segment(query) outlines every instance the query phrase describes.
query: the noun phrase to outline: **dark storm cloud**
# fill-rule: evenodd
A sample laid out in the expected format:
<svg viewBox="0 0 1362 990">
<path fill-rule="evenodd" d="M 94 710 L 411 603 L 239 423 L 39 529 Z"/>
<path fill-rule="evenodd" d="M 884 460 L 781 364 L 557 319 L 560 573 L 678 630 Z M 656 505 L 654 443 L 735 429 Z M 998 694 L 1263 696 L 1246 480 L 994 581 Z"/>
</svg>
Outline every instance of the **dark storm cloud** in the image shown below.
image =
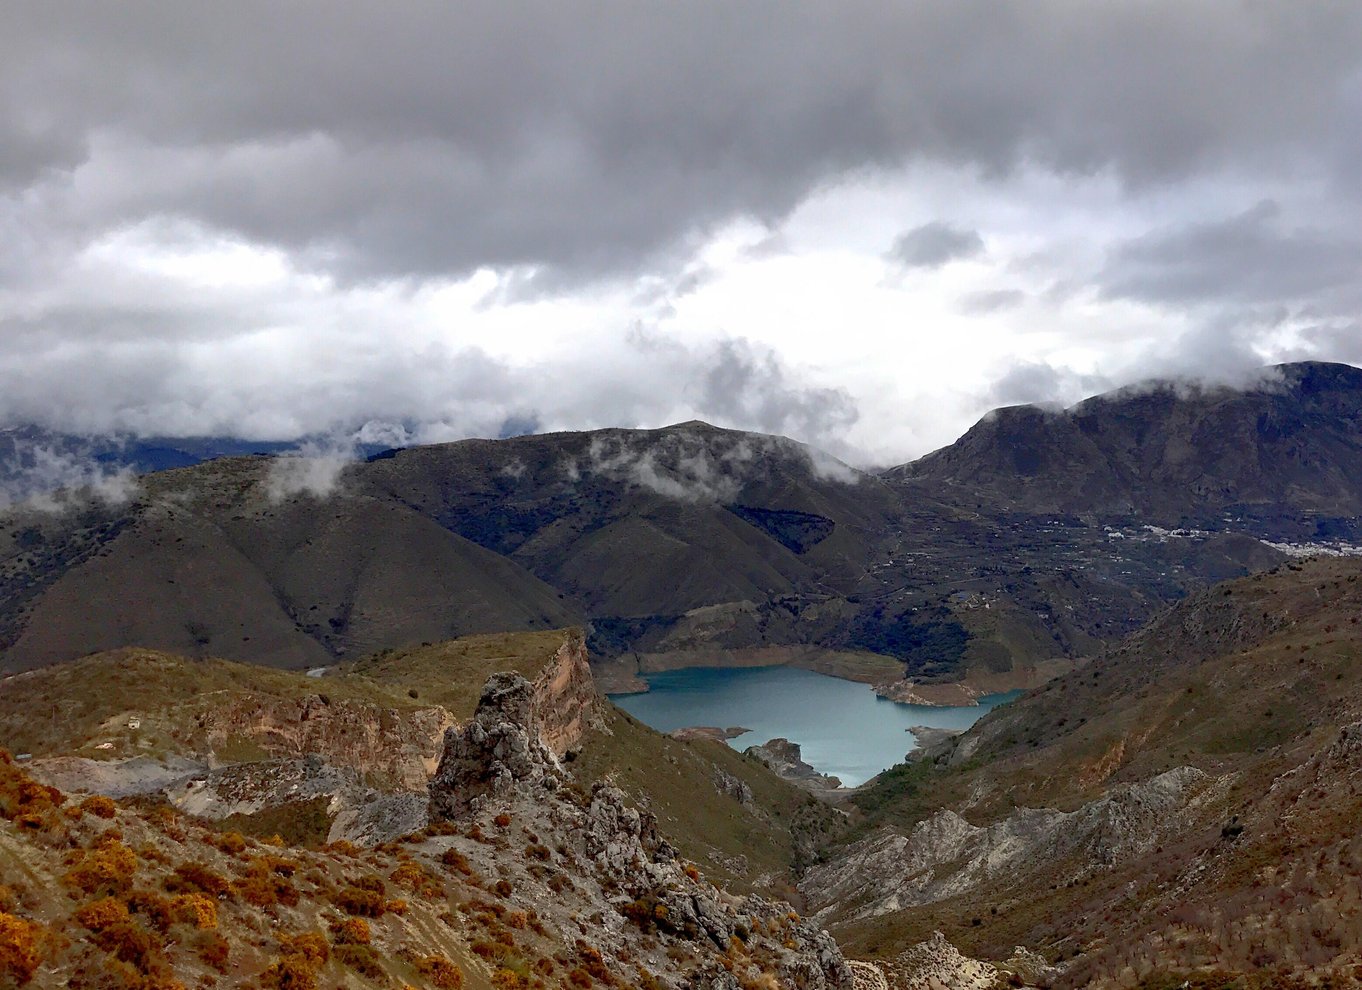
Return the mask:
<svg viewBox="0 0 1362 990">
<path fill-rule="evenodd" d="M 1362 275 L 1362 240 L 1352 235 L 1289 225 L 1276 202 L 1264 201 L 1243 212 L 1228 218 L 1159 230 L 1114 247 L 1099 282 L 1107 296 L 1178 305 L 1205 303 L 1278 304 L 1319 297 L 1342 287 L 1357 286 Z"/>
<path fill-rule="evenodd" d="M 468 270 L 477 266 L 546 265 L 589 275 L 634 268 L 692 234 L 738 214 L 777 221 L 815 187 L 850 171 L 926 158 L 1003 176 L 1023 162 L 1069 174 L 1110 170 L 1131 185 L 1148 185 L 1215 168 L 1272 169 L 1307 155 L 1326 164 L 1353 153 L 1359 110 L 1350 88 L 1362 49 L 1356 5 L 1156 2 L 1091 6 L 1057 1 L 1011 6 L 977 2 L 795 4 L 758 1 L 740 4 L 531 3 L 378 5 L 348 2 L 11 5 L 0 47 L 0 184 L 29 202 L 28 222 L 87 231 L 164 214 L 186 217 L 295 252 L 321 268 L 350 275 L 399 276 Z"/>
<path fill-rule="evenodd" d="M 984 242 L 977 231 L 958 227 L 942 222 L 931 222 L 904 232 L 897 237 L 887 253 L 888 260 L 904 268 L 935 268 L 955 260 L 965 259 L 979 255 L 984 251 Z"/>
</svg>

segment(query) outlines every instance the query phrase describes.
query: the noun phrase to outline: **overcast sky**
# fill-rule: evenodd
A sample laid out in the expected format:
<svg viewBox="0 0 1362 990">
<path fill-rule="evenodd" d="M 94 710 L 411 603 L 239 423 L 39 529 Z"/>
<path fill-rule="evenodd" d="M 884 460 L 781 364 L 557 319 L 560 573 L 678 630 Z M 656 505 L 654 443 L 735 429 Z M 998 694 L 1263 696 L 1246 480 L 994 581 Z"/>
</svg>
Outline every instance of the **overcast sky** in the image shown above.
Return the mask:
<svg viewBox="0 0 1362 990">
<path fill-rule="evenodd" d="M 266 440 L 365 427 L 369 439 L 424 440 L 536 430 L 658 425 L 691 418 L 794 436 L 866 464 L 899 462 L 950 441 L 992 405 L 1026 401 L 1066 401 L 1155 373 L 1241 380 L 1265 362 L 1309 358 L 1362 362 L 1362 5 L 1352 2 L 816 2 L 612 3 L 92 2 L 13 1 L 0 32 L 0 416 L 68 430 L 238 434 Z"/>
</svg>

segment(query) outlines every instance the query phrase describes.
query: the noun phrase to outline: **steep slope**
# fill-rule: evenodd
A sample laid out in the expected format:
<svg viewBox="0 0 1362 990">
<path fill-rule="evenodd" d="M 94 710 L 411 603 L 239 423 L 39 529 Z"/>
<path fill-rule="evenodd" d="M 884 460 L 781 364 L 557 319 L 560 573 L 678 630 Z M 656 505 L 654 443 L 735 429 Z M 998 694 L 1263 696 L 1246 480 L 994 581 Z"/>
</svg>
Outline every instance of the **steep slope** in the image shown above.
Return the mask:
<svg viewBox="0 0 1362 990">
<path fill-rule="evenodd" d="M 1280 979 L 1347 973 L 1362 957 L 1357 877 L 1362 868 L 1362 847 L 1353 824 L 1362 812 L 1362 766 L 1357 742 L 1362 716 L 1362 674 L 1354 660 L 1362 646 L 1362 565 L 1325 559 L 1292 565 L 1190 596 L 1120 647 L 985 718 L 967 734 L 938 748 L 928 758 L 888 773 L 857 799 L 865 815 L 854 841 L 833 851 L 804 881 L 819 913 L 852 947 L 889 955 L 940 930 L 968 953 L 1001 960 L 1017 943 L 1041 950 L 1064 965 L 1056 986 L 1130 986 L 1162 974 L 1281 972 Z"/>
<path fill-rule="evenodd" d="M 814 990 L 851 990 L 853 974 L 832 939 L 777 901 L 733 894 L 711 884 L 665 840 L 649 812 L 632 807 L 619 789 L 599 783 L 588 791 L 571 779 L 541 732 L 533 685 L 519 673 L 491 677 L 471 721 L 446 735 L 440 769 L 430 787 L 430 824 L 367 851 L 342 841 L 319 848 L 290 848 L 279 835 L 258 843 L 235 832 L 215 832 L 165 806 L 140 811 L 97 796 L 75 801 L 56 788 L 40 785 L 0 750 L 0 979 L 9 986 L 95 986 L 164 990 L 219 983 L 285 990 L 334 985 L 358 988 L 420 985 L 440 990 L 615 986 L 685 988 L 796 985 Z"/>
<path fill-rule="evenodd" d="M 975 689 L 1020 686 L 1121 640 L 1170 602 L 1211 583 L 1269 567 L 1322 542 L 1347 552 L 1362 536 L 1347 490 L 1361 476 L 1353 369 L 1306 365 L 1281 368 L 1282 385 L 1245 393 L 1153 391 L 1099 398 L 1061 415 L 1015 414 L 1041 425 L 1011 432 L 982 426 L 951 449 L 881 478 L 860 473 L 794 441 L 686 423 L 658 430 L 601 430 L 387 451 L 349 465 L 239 457 L 146 476 L 132 502 L 71 501 L 60 514 L 19 507 L 0 518 L 0 670 L 17 670 L 120 646 L 140 646 L 303 668 L 477 632 L 585 625 L 595 658 L 611 661 L 617 684 L 638 685 L 637 672 L 685 665 L 805 662 L 830 666 L 868 655 L 916 683 L 967 678 Z M 1191 530 L 1156 520 L 1197 511 Z M 1234 492 L 1247 506 L 1189 492 Z"/>
<path fill-rule="evenodd" d="M 596 696 L 580 631 L 557 631 L 484 635 L 380 654 L 334 668 L 321 678 L 220 660 L 191 660 L 171 654 L 131 649 L 62 663 L 0 680 L 0 739 L 15 752 L 31 755 L 33 771 L 65 789 L 83 788 L 116 796 L 169 792 L 172 802 L 214 819 L 232 816 L 232 827 L 261 835 L 281 831 L 295 839 L 379 826 L 337 816 L 381 794 L 421 793 L 439 755 L 443 731 L 472 717 L 484 682 L 493 672 L 515 671 L 535 684 L 540 733 L 585 782 L 610 778 L 635 802 L 655 808 L 664 831 L 686 855 L 739 889 L 786 888 L 792 869 L 842 825 L 842 817 L 720 742 L 674 740 L 650 730 Z M 272 781 L 286 781 L 294 796 L 277 797 Z"/>
<path fill-rule="evenodd" d="M 268 460 L 225 460 L 148 477 L 142 500 L 103 514 L 112 518 L 91 539 L 94 549 L 49 561 L 14 541 L 8 585 L 15 600 L 14 637 L 0 662 L 0 670 L 20 670 L 121 646 L 144 646 L 199 656 L 211 655 L 293 668 L 317 666 L 384 647 L 445 639 L 469 633 L 562 626 L 578 619 L 554 591 L 511 562 L 397 504 L 357 496 L 320 500 L 312 496 L 270 497 Z M 44 548 L 60 541 L 64 518 L 31 512 L 12 515 L 12 533 L 33 533 L 29 540 Z"/>
<path fill-rule="evenodd" d="M 1024 405 L 995 410 L 952 445 L 886 473 L 889 478 L 960 492 L 977 492 L 1010 507 L 1033 512 L 1093 512 L 1111 516 L 1135 516 L 1167 525 L 1257 506 L 1271 511 L 1284 506 L 1325 516 L 1359 516 L 1362 509 L 1362 370 L 1339 364 L 1301 363 L 1269 368 L 1261 384 L 1243 390 L 1153 382 L 1094 397 L 1063 411 Z"/>
</svg>

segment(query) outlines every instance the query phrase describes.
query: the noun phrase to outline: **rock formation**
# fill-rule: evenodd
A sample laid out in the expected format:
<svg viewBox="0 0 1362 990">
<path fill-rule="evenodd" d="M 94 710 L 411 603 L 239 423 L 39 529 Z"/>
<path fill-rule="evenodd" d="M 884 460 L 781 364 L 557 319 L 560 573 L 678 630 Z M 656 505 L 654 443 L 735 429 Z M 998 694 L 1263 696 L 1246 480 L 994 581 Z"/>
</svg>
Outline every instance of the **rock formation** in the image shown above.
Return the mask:
<svg viewBox="0 0 1362 990">
<path fill-rule="evenodd" d="M 813 791 L 835 790 L 842 786 L 840 779 L 834 776 L 823 774 L 802 759 L 801 746 L 784 738 L 775 738 L 762 745 L 749 747 L 745 753 L 758 759 L 780 777 Z"/>
<path fill-rule="evenodd" d="M 570 776 L 546 741 L 534 686 L 519 674 L 505 673 L 489 678 L 472 721 L 447 731 L 444 755 L 428 789 L 432 819 L 454 819 L 468 834 L 481 835 L 517 821 L 534 840 L 530 848 L 532 864 L 522 877 L 508 860 L 476 843 L 458 846 L 478 870 L 503 877 L 548 917 L 569 909 L 573 918 L 600 917 L 603 927 L 592 935 L 604 955 L 631 959 L 652 951 L 664 960 L 667 949 L 698 956 L 682 987 L 736 990 L 744 970 L 754 979 L 762 973 L 774 974 L 781 983 L 816 990 L 852 987 L 852 973 L 830 935 L 797 918 L 788 905 L 756 896 L 738 897 L 705 883 L 660 832 L 651 811 L 630 806 L 623 791 L 605 780 L 584 791 Z M 550 864 L 563 870 L 567 880 L 539 893 L 537 887 Z"/>
</svg>

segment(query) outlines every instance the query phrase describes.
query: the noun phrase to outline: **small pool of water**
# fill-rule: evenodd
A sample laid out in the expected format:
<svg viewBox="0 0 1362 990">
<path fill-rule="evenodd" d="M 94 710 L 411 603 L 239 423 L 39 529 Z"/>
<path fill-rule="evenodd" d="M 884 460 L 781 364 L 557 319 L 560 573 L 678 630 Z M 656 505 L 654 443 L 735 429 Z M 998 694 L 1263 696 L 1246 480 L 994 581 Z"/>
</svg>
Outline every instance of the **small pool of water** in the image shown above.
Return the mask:
<svg viewBox="0 0 1362 990">
<path fill-rule="evenodd" d="M 940 707 L 900 704 L 877 697 L 869 686 L 793 667 L 693 668 L 642 675 L 651 688 L 647 693 L 611 696 L 616 705 L 662 733 L 690 726 L 747 727 L 750 731 L 728 742 L 739 751 L 781 736 L 801 745 L 804 760 L 822 772 L 839 777 L 845 786 L 857 786 L 886 768 L 902 762 L 917 740 L 907 730 L 911 725 L 964 730 L 997 705 L 1017 697 L 1021 692 L 983 696 L 978 706 Z"/>
</svg>

